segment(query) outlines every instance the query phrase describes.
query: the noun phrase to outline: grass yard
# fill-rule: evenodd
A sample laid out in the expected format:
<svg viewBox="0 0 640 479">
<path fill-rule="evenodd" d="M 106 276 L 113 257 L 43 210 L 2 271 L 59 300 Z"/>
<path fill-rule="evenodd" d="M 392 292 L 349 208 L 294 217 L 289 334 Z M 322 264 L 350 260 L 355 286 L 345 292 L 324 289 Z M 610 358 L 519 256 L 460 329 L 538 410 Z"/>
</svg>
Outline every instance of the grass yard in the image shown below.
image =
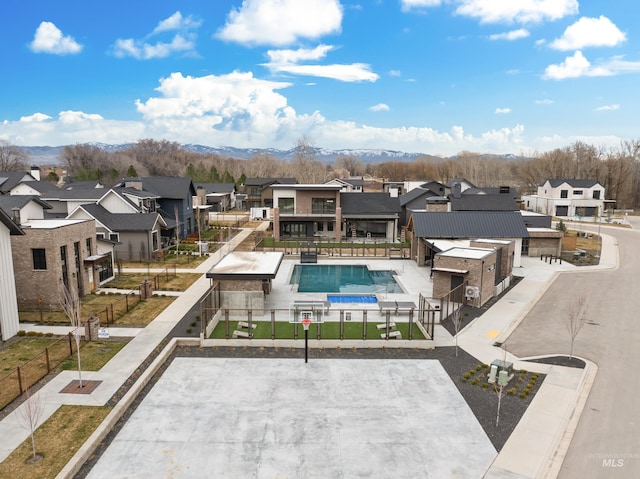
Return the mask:
<svg viewBox="0 0 640 479">
<path fill-rule="evenodd" d="M 98 371 L 126 345 L 128 341 L 118 340 L 99 340 L 85 343 L 81 349 L 81 359 L 82 371 Z M 64 370 L 77 370 L 77 355 L 75 354 L 63 362 L 58 368 Z"/>
<path fill-rule="evenodd" d="M 40 354 L 48 347 L 59 341 L 59 338 L 46 338 L 24 337 L 4 349 L 0 350 L 0 376 L 3 376 L 18 367 Z"/>
<path fill-rule="evenodd" d="M 175 249 L 170 252 L 167 252 L 163 260 L 135 261 L 122 261 L 119 263 L 123 268 L 162 268 L 160 269 L 177 267 L 180 268 L 194 268 L 198 266 L 207 259 L 209 256 L 205 254 L 201 256 L 181 254 L 175 255 Z"/>
<path fill-rule="evenodd" d="M 44 457 L 41 462 L 34 464 L 25 463 L 32 455 L 31 437 L 27 439 L 0 464 L 0 477 L 15 479 L 41 479 L 54 478 L 61 470 L 109 413 L 112 408 L 105 406 L 73 406 L 63 405 L 44 423 L 35 431 L 35 439 L 36 451 Z"/>
<path fill-rule="evenodd" d="M 178 273 L 174 275 L 171 274 L 153 273 L 149 275 L 142 273 L 124 273 L 102 286 L 106 288 L 113 288 L 131 290 L 138 289 L 141 283 L 148 278 L 150 279 L 155 276 L 159 276 L 160 286 L 160 290 L 167 291 L 184 291 L 190 287 L 196 280 L 202 276 L 201 274 L 185 273 Z"/>
<path fill-rule="evenodd" d="M 363 335 L 362 330 L 362 322 L 348 322 L 344 321 L 344 339 L 349 340 L 361 340 Z M 321 335 L 324 340 L 340 339 L 340 322 L 326 322 L 321 324 Z M 294 324 L 286 322 L 279 321 L 275 323 L 275 339 L 294 339 Z M 253 324 L 256 324 L 253 334 L 253 339 L 271 339 L 271 321 L 254 321 Z M 367 323 L 367 339 L 380 339 L 384 329 L 377 329 L 377 325 L 385 323 L 369 321 Z M 222 321 L 217 324 L 209 338 L 211 339 L 225 339 L 225 323 Z M 401 332 L 403 340 L 408 338 L 408 323 L 397 323 L 396 330 Z M 413 326 L 413 340 L 424 340 L 425 336 L 415 323 Z M 313 339 L 317 339 L 317 324 L 312 324 L 309 329 L 309 338 Z M 229 325 L 230 337 L 237 327 L 238 321 L 229 321 Z M 304 339 L 304 330 L 302 325 L 298 325 L 298 338 Z"/>
<path fill-rule="evenodd" d="M 138 327 L 147 325 L 175 299 L 176 297 L 154 296 L 136 304 L 138 298 L 130 299 L 129 312 L 126 312 L 125 301 L 125 296 L 118 294 L 106 294 L 104 295 L 88 295 L 82 298 L 82 313 L 83 317 L 94 314 L 100 317 L 100 325 L 106 326 L 106 318 L 105 309 L 112 304 L 115 318 L 115 325 L 120 326 L 130 325 Z M 63 312 L 43 312 L 42 322 L 51 325 L 60 324 L 69 325 L 69 320 Z M 39 323 L 41 316 L 39 311 L 19 311 L 19 318 L 21 322 L 28 322 Z M 113 324 L 111 318 L 109 323 Z"/>
</svg>

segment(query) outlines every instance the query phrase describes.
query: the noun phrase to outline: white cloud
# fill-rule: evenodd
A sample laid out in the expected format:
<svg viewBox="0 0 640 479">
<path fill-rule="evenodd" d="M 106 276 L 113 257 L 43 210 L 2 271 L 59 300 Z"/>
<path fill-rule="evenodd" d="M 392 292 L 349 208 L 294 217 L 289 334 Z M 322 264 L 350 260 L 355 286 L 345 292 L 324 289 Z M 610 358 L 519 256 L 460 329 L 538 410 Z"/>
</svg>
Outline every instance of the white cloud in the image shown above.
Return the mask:
<svg viewBox="0 0 640 479">
<path fill-rule="evenodd" d="M 375 112 L 384 111 L 388 111 L 391 109 L 390 108 L 387 104 L 381 103 L 369 107 L 369 110 Z"/>
<path fill-rule="evenodd" d="M 119 58 L 130 57 L 141 60 L 145 60 L 168 57 L 175 53 L 186 55 L 196 55 L 195 34 L 193 31 L 199 27 L 201 22 L 191 16 L 185 17 L 178 11 L 166 19 L 160 21 L 153 31 L 143 39 L 117 39 L 112 47 L 112 51 L 113 55 Z M 171 31 L 180 31 L 166 41 L 159 40 L 154 43 L 147 41 L 152 37 Z"/>
<path fill-rule="evenodd" d="M 343 10 L 339 0 L 244 0 L 241 7 L 237 9 L 233 8 L 228 15 L 226 24 L 216 33 L 217 37 L 225 41 L 235 42 L 248 45 L 269 45 L 282 46 L 291 44 L 301 39 L 316 39 L 324 35 L 339 33 L 341 29 Z"/>
<path fill-rule="evenodd" d="M 613 104 L 611 105 L 607 105 L 595 108 L 594 111 L 613 111 L 621 109 L 619 104 Z"/>
<path fill-rule="evenodd" d="M 401 5 L 402 11 L 408 11 L 412 9 L 421 9 L 431 7 L 436 7 L 441 5 L 442 1 L 440 0 L 401 0 Z"/>
<path fill-rule="evenodd" d="M 498 34 L 494 34 L 489 36 L 489 40 L 506 40 L 511 41 L 528 37 L 530 34 L 528 30 L 524 29 L 518 29 Z"/>
<path fill-rule="evenodd" d="M 267 52 L 270 62 L 262 65 L 268 68 L 273 72 L 284 72 L 298 75 L 313 76 L 333 79 L 348 82 L 352 82 L 367 81 L 374 82 L 379 79 L 379 75 L 371 71 L 370 65 L 361 63 L 347 64 L 331 64 L 325 65 L 311 64 L 298 64 L 298 62 L 311 60 L 315 61 L 323 59 L 326 55 L 333 47 L 329 45 L 320 45 L 313 49 L 283 50 L 270 50 Z"/>
<path fill-rule="evenodd" d="M 506 107 L 504 108 L 496 108 L 495 113 L 498 114 L 507 114 L 511 112 L 512 111 L 511 108 Z"/>
<path fill-rule="evenodd" d="M 50 116 L 42 113 L 37 112 L 32 115 L 28 116 L 25 116 L 21 117 L 19 121 L 22 122 L 28 123 L 33 122 L 40 122 L 44 121 L 49 120 L 52 118 Z"/>
<path fill-rule="evenodd" d="M 191 16 L 183 17 L 180 11 L 178 11 L 166 19 L 160 21 L 151 34 L 154 35 L 164 32 L 171 31 L 176 31 L 193 30 L 199 28 L 202 22 Z"/>
<path fill-rule="evenodd" d="M 598 18 L 593 18 L 583 17 L 566 29 L 561 37 L 551 42 L 550 47 L 557 50 L 576 50 L 588 47 L 612 47 L 617 45 L 626 41 L 626 35 L 622 32 L 607 17 L 601 16 Z"/>
<path fill-rule="evenodd" d="M 557 20 L 569 15 L 574 15 L 578 13 L 578 0 L 456 0 L 460 4 L 455 10 L 456 14 L 477 18 L 483 23 L 517 23 L 540 22 L 546 20 Z"/>
<path fill-rule="evenodd" d="M 145 60 L 168 57 L 174 53 L 193 53 L 195 50 L 195 43 L 191 40 L 185 38 L 178 34 L 173 37 L 170 43 L 158 42 L 152 44 L 141 42 L 131 39 L 117 39 L 113 48 L 113 55 L 119 58 L 128 57 L 132 57 L 136 59 Z"/>
<path fill-rule="evenodd" d="M 63 35 L 62 31 L 56 27 L 56 25 L 51 22 L 42 21 L 36 30 L 33 41 L 30 44 L 30 48 L 33 52 L 40 53 L 47 53 L 60 55 L 73 54 L 81 53 L 83 46 L 75 41 L 72 37 Z"/>
<path fill-rule="evenodd" d="M 614 57 L 607 61 L 602 62 L 596 66 L 592 66 L 590 62 L 585 58 L 581 51 L 576 51 L 573 56 L 566 57 L 564 62 L 557 65 L 551 65 L 546 68 L 543 78 L 559 80 L 567 78 L 576 78 L 582 76 L 610 76 L 627 73 L 640 73 L 640 62 L 625 61 L 620 57 Z"/>
<path fill-rule="evenodd" d="M 401 71 L 397 70 L 390 70 L 389 73 L 390 76 L 396 77 L 400 77 L 401 75 Z"/>
<path fill-rule="evenodd" d="M 536 104 L 547 105 L 552 104 L 555 102 L 552 100 L 548 99 L 544 99 L 542 100 L 536 100 L 535 102 Z"/>
</svg>

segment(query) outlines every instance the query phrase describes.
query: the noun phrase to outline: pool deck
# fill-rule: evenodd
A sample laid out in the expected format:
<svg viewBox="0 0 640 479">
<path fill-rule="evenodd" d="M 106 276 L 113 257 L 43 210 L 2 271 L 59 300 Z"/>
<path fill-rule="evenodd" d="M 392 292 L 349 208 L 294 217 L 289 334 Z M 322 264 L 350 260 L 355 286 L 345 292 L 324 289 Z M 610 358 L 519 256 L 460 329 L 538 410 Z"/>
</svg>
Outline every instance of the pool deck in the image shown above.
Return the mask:
<svg viewBox="0 0 640 479">
<path fill-rule="evenodd" d="M 322 264 L 351 265 L 366 265 L 372 270 L 393 270 L 397 272 L 395 279 L 404 291 L 403 293 L 377 293 L 378 300 L 405 303 L 413 302 L 417 304 L 419 295 L 430 297 L 432 293 L 432 281 L 429 277 L 429 268 L 418 267 L 416 263 L 408 260 L 394 260 L 375 258 L 364 258 L 360 259 L 346 258 L 344 259 L 321 259 Z M 272 292 L 265 299 L 265 309 L 288 309 L 296 301 L 327 301 L 327 294 L 333 295 L 338 293 L 297 293 L 296 285 L 288 284 L 295 264 L 300 264 L 299 259 L 289 259 L 285 258 L 282 262 L 273 284 Z M 379 314 L 380 310 L 378 303 L 354 303 L 343 302 L 334 304 L 332 308 L 337 318 L 340 310 L 371 310 Z M 353 293 L 362 296 L 373 293 Z"/>
</svg>

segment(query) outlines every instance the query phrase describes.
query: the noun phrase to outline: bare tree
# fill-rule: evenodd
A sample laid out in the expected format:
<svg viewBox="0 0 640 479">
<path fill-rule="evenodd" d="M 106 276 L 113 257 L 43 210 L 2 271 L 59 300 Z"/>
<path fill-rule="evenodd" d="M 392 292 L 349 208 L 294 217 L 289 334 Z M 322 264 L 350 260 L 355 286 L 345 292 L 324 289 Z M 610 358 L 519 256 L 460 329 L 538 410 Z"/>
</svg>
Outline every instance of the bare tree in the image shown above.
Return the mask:
<svg viewBox="0 0 640 479">
<path fill-rule="evenodd" d="M 585 324 L 587 319 L 585 308 L 585 301 L 586 299 L 584 295 L 578 295 L 570 306 L 567 315 L 567 328 L 571 338 L 569 359 L 572 359 L 575 339 Z"/>
<path fill-rule="evenodd" d="M 27 153 L 20 148 L 11 144 L 5 140 L 0 140 L 0 171 L 23 171 L 27 169 L 29 158 Z"/>
<path fill-rule="evenodd" d="M 508 385 L 508 380 L 506 366 L 506 353 L 507 355 L 506 345 L 503 343 L 501 347 L 502 351 L 502 360 L 501 367 L 497 368 L 496 374 L 494 378 L 493 385 L 495 391 L 498 399 L 497 407 L 496 422 L 496 427 L 500 426 L 499 425 L 499 421 L 501 405 L 501 401 L 504 396 L 505 392 L 504 388 Z M 504 372 L 501 376 L 500 372 Z M 492 377 L 490 374 L 490 378 Z"/>
<path fill-rule="evenodd" d="M 31 392 L 31 388 L 27 388 L 24 392 L 25 400 L 18 410 L 19 418 L 23 427 L 29 431 L 31 437 L 32 449 L 32 456 L 31 461 L 34 463 L 43 458 L 37 454 L 35 442 L 35 432 L 42 417 L 44 409 L 44 405 L 39 392 L 32 394 Z"/>
<path fill-rule="evenodd" d="M 61 287 L 61 298 L 60 303 L 66 316 L 70 320 L 76 345 L 78 366 L 79 382 L 79 387 L 83 388 L 81 363 L 80 342 L 82 334 L 80 329 L 81 323 L 81 304 L 77 289 L 67 287 L 64 283 Z"/>
</svg>

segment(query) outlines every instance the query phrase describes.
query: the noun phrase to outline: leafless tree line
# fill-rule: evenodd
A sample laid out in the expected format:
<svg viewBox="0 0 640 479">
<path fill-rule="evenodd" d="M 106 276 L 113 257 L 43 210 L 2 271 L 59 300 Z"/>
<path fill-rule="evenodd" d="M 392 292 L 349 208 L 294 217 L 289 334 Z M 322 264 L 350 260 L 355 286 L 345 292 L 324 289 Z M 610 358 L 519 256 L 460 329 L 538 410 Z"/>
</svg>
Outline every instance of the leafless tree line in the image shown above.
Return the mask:
<svg viewBox="0 0 640 479">
<path fill-rule="evenodd" d="M 60 159 L 74 179 L 99 179 L 109 186 L 125 176 L 140 175 L 191 176 L 194 180 L 204 182 L 238 182 L 245 177 L 294 177 L 301 183 L 320 183 L 335 177 L 357 177 L 368 175 L 390 181 L 417 180 L 435 180 L 445 183 L 455 178 L 465 178 L 479 187 L 514 186 L 523 194 L 536 192 L 537 185 L 550 178 L 595 179 L 605 187 L 607 198 L 616 200 L 618 208 L 633 208 L 640 205 L 640 140 L 623 141 L 617 148 L 596 147 L 582 142 L 545 152 L 537 152 L 527 157 L 510 158 L 464 151 L 452 158 L 445 159 L 425 155 L 410 161 L 365 162 L 354 156 L 344 155 L 336 157 L 332 164 L 316 159 L 312 139 L 303 137 L 296 142 L 292 160 L 280 159 L 266 152 L 257 153 L 247 160 L 212 154 L 205 154 L 189 151 L 174 142 L 145 139 L 119 151 L 107 151 L 89 144 L 77 144 L 64 147 Z M 22 169 L 28 164 L 28 159 L 19 149 L 5 142 L 0 142 L 0 171 Z"/>
</svg>

